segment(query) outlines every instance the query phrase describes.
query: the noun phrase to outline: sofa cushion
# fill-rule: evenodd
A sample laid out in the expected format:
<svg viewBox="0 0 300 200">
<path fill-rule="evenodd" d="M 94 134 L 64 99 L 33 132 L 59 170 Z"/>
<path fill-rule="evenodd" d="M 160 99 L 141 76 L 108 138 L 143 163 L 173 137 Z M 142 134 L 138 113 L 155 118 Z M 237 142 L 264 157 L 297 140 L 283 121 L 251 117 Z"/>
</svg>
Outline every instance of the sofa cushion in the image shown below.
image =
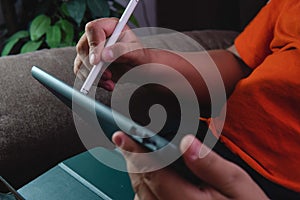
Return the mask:
<svg viewBox="0 0 300 200">
<path fill-rule="evenodd" d="M 30 72 L 32 65 L 37 65 L 70 84 L 73 84 L 74 76 L 72 69 L 72 65 L 75 55 L 75 48 L 64 48 L 58 49 L 44 50 L 20 55 L 0 57 L 0 94 L 1 94 L 0 107 L 0 175 L 7 179 L 13 186 L 17 188 L 56 164 L 59 161 L 84 150 L 78 137 L 73 123 L 71 111 L 32 77 Z"/>
</svg>

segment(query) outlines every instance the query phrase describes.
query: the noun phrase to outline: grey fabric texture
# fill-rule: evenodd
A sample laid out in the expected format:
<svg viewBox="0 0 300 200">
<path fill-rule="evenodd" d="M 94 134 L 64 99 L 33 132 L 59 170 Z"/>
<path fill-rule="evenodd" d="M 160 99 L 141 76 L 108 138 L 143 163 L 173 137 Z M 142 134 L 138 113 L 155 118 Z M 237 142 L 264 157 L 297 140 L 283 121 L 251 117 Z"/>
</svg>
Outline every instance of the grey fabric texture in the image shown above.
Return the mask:
<svg viewBox="0 0 300 200">
<path fill-rule="evenodd" d="M 233 45 L 234 40 L 238 35 L 239 33 L 234 31 L 214 30 L 205 30 L 201 31 L 195 31 L 183 32 L 194 40 L 201 44 L 202 46 L 205 50 L 218 49 L 225 49 L 232 45 Z"/>
<path fill-rule="evenodd" d="M 9 56 L 0 58 L 0 92 L 1 96 L 0 101 L 0 175 L 7 179 L 16 189 L 20 187 L 52 167 L 61 161 L 69 157 L 85 150 L 77 134 L 74 124 L 71 110 L 68 108 L 32 77 L 30 71 L 33 65 L 38 66 L 64 81 L 69 85 L 73 85 L 75 77 L 73 73 L 73 62 L 76 55 L 75 47 L 68 47 L 48 50 L 42 50 L 31 53 Z M 238 33 L 229 31 L 212 31 L 195 31 L 185 33 L 192 38 L 200 43 L 204 48 L 208 49 L 225 48 L 231 45 Z M 175 48 L 178 38 L 167 35 L 162 35 L 147 41 L 150 46 L 155 44 L 149 44 L 153 42 L 167 48 Z M 101 95 L 96 98 L 102 101 L 109 104 L 110 93 L 101 89 Z"/>
<path fill-rule="evenodd" d="M 74 77 L 72 70 L 72 64 L 75 56 L 75 52 L 74 48 L 44 50 L 26 54 L 4 57 L 0 58 L 0 92 L 1 96 L 0 105 L 0 174 L 9 181 L 14 187 L 18 188 L 54 165 L 59 161 L 83 150 L 80 140 L 77 138 L 76 131 L 74 127 L 70 110 L 32 77 L 30 72 L 32 65 L 37 65 L 70 84 L 72 84 Z"/>
<path fill-rule="evenodd" d="M 153 34 L 149 33 L 150 36 L 141 37 L 141 41 L 145 47 L 152 48 L 159 48 L 186 52 L 193 51 L 217 49 L 224 49 L 232 45 L 235 37 L 240 33 L 233 31 L 209 30 L 195 31 L 177 32 L 166 29 L 165 31 L 170 33 Z"/>
</svg>

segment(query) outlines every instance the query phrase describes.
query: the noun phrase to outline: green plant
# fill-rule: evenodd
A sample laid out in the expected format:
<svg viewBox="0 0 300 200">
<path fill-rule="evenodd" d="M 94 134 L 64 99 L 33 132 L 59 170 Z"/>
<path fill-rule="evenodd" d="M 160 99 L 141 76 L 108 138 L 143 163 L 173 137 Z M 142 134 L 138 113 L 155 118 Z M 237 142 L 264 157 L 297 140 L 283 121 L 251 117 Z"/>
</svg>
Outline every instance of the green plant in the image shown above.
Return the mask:
<svg viewBox="0 0 300 200">
<path fill-rule="evenodd" d="M 96 18 L 113 16 L 114 17 L 119 17 L 125 8 L 114 0 L 31 0 L 31 3 L 36 3 L 36 8 L 33 12 L 34 18 L 28 22 L 27 30 L 21 30 L 15 33 L 7 39 L 1 54 L 3 56 L 15 53 L 24 53 L 34 51 L 43 48 L 55 48 L 75 45 L 78 40 L 83 33 L 85 24 L 89 21 Z M 138 26 L 136 19 L 133 16 L 130 20 L 134 25 Z"/>
</svg>

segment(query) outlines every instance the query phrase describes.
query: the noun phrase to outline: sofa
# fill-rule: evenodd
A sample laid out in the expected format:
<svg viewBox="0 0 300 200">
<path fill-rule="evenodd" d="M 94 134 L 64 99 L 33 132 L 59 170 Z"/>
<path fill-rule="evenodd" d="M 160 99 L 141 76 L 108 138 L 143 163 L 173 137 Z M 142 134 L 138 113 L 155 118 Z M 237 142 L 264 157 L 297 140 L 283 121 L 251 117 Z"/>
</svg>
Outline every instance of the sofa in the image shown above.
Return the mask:
<svg viewBox="0 0 300 200">
<path fill-rule="evenodd" d="M 73 119 L 72 111 L 54 96 L 31 76 L 30 70 L 33 65 L 38 66 L 70 85 L 73 85 L 75 78 L 73 71 L 73 62 L 76 55 L 75 47 L 64 47 L 66 48 L 48 49 L 44 49 L 30 53 L 0 57 L 0 92 L 1 96 L 0 101 L 0 176 L 4 177 L 13 187 L 18 189 L 63 160 L 86 150 L 88 148 L 83 145 L 77 132 Z M 235 37 L 239 34 L 239 30 L 191 30 L 184 33 L 202 45 L 204 49 L 209 49 L 228 48 L 233 42 Z M 167 34 L 162 34 L 154 40 L 144 40 L 149 43 L 154 43 L 161 48 L 169 48 L 175 45 L 178 40 L 176 34 L 171 37 Z M 100 101 L 109 105 L 110 97 L 111 93 L 101 89 Z M 6 192 L 5 188 L 0 186 L 0 192 Z"/>
</svg>

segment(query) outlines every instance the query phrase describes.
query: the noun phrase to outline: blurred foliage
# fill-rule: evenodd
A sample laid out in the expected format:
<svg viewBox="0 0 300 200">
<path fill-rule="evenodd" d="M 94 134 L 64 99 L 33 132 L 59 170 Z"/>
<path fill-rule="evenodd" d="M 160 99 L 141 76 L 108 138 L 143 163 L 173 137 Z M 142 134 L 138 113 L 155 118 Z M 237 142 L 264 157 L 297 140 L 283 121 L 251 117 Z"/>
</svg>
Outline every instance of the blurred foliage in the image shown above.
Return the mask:
<svg viewBox="0 0 300 200">
<path fill-rule="evenodd" d="M 123 6 L 114 0 L 23 0 L 21 15 L 19 23 L 25 25 L 22 30 L 17 31 L 7 39 L 1 54 L 3 56 L 11 54 L 29 52 L 44 48 L 54 48 L 70 46 L 74 46 L 77 42 L 83 33 L 85 25 L 87 22 L 97 18 L 106 17 L 117 17 L 119 18 L 124 10 Z M 130 22 L 136 26 L 139 26 L 135 18 L 131 17 Z"/>
</svg>

